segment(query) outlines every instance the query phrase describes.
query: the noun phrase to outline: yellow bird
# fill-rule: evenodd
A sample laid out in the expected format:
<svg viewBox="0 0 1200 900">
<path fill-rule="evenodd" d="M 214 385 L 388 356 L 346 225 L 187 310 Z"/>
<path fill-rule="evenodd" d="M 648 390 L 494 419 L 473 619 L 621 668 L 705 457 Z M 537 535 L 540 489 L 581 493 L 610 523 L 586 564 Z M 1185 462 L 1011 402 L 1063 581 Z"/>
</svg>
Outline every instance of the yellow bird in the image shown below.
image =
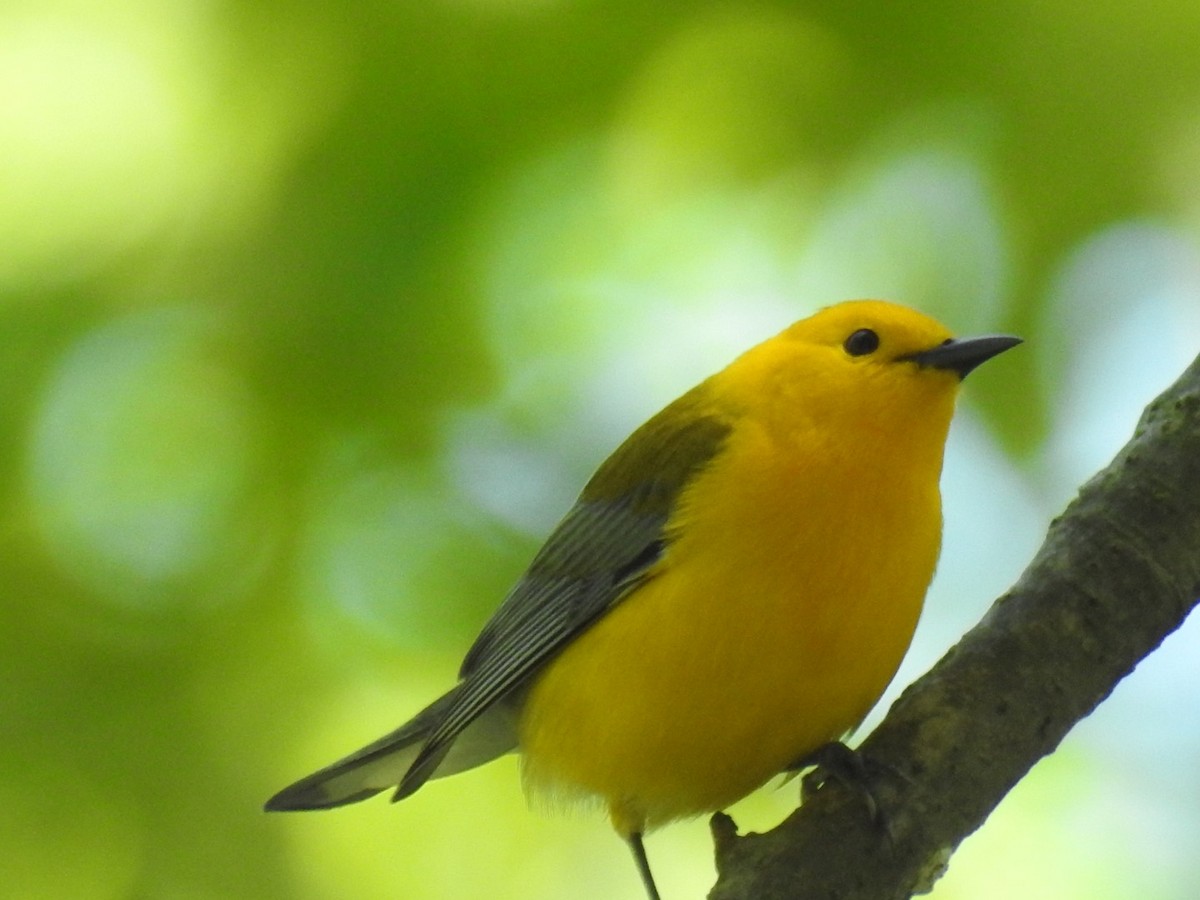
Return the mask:
<svg viewBox="0 0 1200 900">
<path fill-rule="evenodd" d="M 603 800 L 617 832 L 630 844 L 650 898 L 658 898 L 641 837 L 665 822 L 723 809 L 857 726 L 887 687 L 909 645 L 939 553 L 941 530 L 939 482 L 945 442 L 961 379 L 977 365 L 1021 342 L 1007 335 L 955 340 L 941 324 L 911 309 L 880 301 L 852 301 L 821 310 L 748 351 L 644 423 L 603 463 L 470 648 L 454 688 L 392 733 L 277 793 L 265 806 L 271 811 L 331 808 L 395 787 L 394 801 L 409 796 L 430 779 L 470 769 L 508 752 L 520 752 L 525 791 Z"/>
</svg>

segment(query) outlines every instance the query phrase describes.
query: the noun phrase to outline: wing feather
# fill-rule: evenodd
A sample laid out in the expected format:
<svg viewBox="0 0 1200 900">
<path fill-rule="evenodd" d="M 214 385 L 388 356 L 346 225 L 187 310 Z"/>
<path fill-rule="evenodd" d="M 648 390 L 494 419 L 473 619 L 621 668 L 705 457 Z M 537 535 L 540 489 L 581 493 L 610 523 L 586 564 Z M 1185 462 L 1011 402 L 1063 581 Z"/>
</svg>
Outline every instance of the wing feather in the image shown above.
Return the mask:
<svg viewBox="0 0 1200 900">
<path fill-rule="evenodd" d="M 403 799 L 437 774 L 453 745 L 479 717 L 501 704 L 516 706 L 531 677 L 573 638 L 665 566 L 669 548 L 668 522 L 688 481 L 718 453 L 730 430 L 728 421 L 711 410 L 705 383 L 677 400 L 640 428 L 602 465 L 483 630 L 463 660 L 458 685 L 435 706 L 436 715 L 421 719 L 422 745 L 397 787 L 393 800 Z M 384 739 L 341 762 L 337 771 L 376 759 L 396 742 Z"/>
</svg>

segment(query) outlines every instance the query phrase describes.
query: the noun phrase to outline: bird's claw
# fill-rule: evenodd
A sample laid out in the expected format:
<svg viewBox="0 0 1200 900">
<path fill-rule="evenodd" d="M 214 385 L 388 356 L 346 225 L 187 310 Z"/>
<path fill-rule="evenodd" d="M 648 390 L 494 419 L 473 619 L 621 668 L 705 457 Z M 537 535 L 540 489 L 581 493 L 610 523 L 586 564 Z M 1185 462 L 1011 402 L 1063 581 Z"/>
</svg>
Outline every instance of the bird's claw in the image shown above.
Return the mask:
<svg viewBox="0 0 1200 900">
<path fill-rule="evenodd" d="M 895 843 L 889 817 L 872 790 L 872 784 L 880 775 L 894 776 L 910 783 L 912 779 L 905 773 L 888 764 L 879 761 L 850 748 L 839 740 L 826 744 L 787 767 L 791 773 L 810 768 L 801 778 L 801 797 L 804 802 L 830 783 L 837 783 L 858 795 L 866 807 L 870 821 L 887 836 L 890 845 Z"/>
</svg>

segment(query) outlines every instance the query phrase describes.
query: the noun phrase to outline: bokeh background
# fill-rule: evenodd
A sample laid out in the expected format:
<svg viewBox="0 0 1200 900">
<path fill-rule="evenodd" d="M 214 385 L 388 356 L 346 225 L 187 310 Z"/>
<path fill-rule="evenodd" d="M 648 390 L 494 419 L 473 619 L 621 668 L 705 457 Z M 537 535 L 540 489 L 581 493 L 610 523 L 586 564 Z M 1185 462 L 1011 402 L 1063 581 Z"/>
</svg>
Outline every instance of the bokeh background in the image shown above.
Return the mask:
<svg viewBox="0 0 1200 900">
<path fill-rule="evenodd" d="M 464 648 L 591 470 L 643 417 L 739 351 L 820 306 L 846 297 L 885 296 L 928 310 L 962 334 L 1012 330 L 1029 343 L 971 377 L 948 454 L 946 552 L 918 639 L 892 693 L 933 661 L 1022 570 L 1052 516 L 1130 434 L 1139 410 L 1200 348 L 1200 5 L 1190 0 L 960 4 L 447 0 L 358 3 L 4 0 L 0 8 L 0 891 L 5 898 L 303 898 L 640 898 L 627 853 L 598 815 L 544 816 L 526 811 L 513 759 L 431 786 L 397 808 L 381 799 L 328 814 L 263 816 L 260 803 L 282 785 L 391 728 L 449 684 Z M 1172 637 L 962 846 L 935 898 L 1191 898 L 1200 894 L 1200 634 L 1194 624 Z M 666 897 L 701 897 L 713 879 L 706 826 L 698 820 L 652 835 L 648 846 Z M 792 785 L 762 792 L 733 811 L 744 828 L 771 827 L 796 800 Z"/>
</svg>

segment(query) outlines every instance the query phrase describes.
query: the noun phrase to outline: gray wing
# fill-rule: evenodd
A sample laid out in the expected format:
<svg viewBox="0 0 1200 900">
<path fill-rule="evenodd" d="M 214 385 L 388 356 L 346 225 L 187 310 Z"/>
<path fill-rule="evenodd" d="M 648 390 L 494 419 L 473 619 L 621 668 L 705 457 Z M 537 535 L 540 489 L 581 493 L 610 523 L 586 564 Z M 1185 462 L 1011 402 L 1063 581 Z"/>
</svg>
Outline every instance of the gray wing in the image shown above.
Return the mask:
<svg viewBox="0 0 1200 900">
<path fill-rule="evenodd" d="M 676 401 L 637 430 L 598 470 L 566 517 L 556 527 L 523 576 L 482 631 L 464 660 L 454 698 L 400 783 L 394 799 L 403 799 L 435 773 L 458 736 L 484 711 L 522 690 L 532 675 L 575 636 L 652 575 L 669 541 L 664 530 L 685 484 L 718 452 L 730 430 L 728 423 L 705 411 L 704 384 Z"/>
<path fill-rule="evenodd" d="M 563 520 L 476 641 L 465 662 L 457 685 L 400 728 L 276 793 L 265 805 L 269 811 L 329 808 L 359 801 L 397 784 L 395 801 L 417 790 L 428 778 L 445 776 L 482 763 L 512 750 L 516 742 L 519 691 L 529 676 L 566 642 L 647 577 L 662 553 L 665 514 L 646 512 L 642 490 L 614 502 L 581 499 Z"/>
<path fill-rule="evenodd" d="M 400 728 L 280 791 L 265 804 L 268 811 L 327 808 L 355 802 L 398 784 L 394 800 L 409 796 L 427 780 L 477 766 L 516 747 L 520 702 L 528 682 L 563 646 L 659 570 L 668 546 L 667 525 L 683 490 L 695 472 L 714 458 L 730 430 L 727 422 L 712 413 L 702 384 L 644 424 L 602 465 L 474 643 L 462 665 L 459 684 Z"/>
<path fill-rule="evenodd" d="M 400 783 L 394 799 L 402 799 L 417 790 L 436 771 L 455 740 L 484 711 L 521 688 L 530 676 L 573 637 L 647 578 L 663 552 L 665 516 L 636 513 L 635 498 L 617 503 L 579 501 L 562 521 L 475 642 L 464 661 L 454 698 Z"/>
</svg>

